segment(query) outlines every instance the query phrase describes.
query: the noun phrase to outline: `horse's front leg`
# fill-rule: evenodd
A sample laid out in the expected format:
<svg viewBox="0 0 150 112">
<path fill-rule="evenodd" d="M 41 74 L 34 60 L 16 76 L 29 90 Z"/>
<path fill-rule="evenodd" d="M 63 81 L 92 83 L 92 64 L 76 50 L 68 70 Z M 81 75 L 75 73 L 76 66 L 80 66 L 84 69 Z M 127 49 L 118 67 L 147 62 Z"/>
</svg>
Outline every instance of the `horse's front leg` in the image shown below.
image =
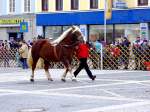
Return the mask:
<svg viewBox="0 0 150 112">
<path fill-rule="evenodd" d="M 48 68 L 49 70 L 49 62 L 45 61 L 44 63 L 44 67 L 47 78 L 49 81 L 53 81 L 53 80 L 50 74 Z"/>
<path fill-rule="evenodd" d="M 70 76 L 72 81 L 77 81 L 73 73 L 72 72 L 72 68 L 73 67 L 69 66 L 69 70 Z"/>
<path fill-rule="evenodd" d="M 62 81 L 65 82 L 66 82 L 66 76 L 69 70 L 67 67 L 64 73 L 61 78 Z"/>
</svg>

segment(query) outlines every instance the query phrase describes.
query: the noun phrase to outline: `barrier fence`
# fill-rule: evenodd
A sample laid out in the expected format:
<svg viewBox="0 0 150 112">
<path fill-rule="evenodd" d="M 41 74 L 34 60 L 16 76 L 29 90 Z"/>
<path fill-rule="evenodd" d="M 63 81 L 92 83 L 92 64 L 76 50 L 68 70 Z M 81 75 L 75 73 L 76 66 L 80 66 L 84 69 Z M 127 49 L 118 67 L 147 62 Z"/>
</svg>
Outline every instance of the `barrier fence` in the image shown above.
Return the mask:
<svg viewBox="0 0 150 112">
<path fill-rule="evenodd" d="M 96 50 L 91 48 L 90 51 L 90 55 L 88 60 L 88 64 L 91 69 L 111 70 L 120 70 L 124 69 L 129 70 L 149 70 L 150 68 L 150 46 L 123 46 L 119 45 L 117 46 L 113 45 L 109 45 L 104 47 L 100 50 L 100 53 L 97 53 Z M 8 68 L 12 67 L 17 68 L 17 67 L 21 67 L 21 63 L 19 59 L 19 54 L 17 49 L 2 49 L 4 50 L 0 50 L 0 67 Z M 50 62 L 50 68 L 64 68 L 63 64 L 62 63 L 58 63 Z M 77 67 L 79 63 L 78 59 L 74 56 L 73 58 L 72 65 L 73 67 Z"/>
</svg>

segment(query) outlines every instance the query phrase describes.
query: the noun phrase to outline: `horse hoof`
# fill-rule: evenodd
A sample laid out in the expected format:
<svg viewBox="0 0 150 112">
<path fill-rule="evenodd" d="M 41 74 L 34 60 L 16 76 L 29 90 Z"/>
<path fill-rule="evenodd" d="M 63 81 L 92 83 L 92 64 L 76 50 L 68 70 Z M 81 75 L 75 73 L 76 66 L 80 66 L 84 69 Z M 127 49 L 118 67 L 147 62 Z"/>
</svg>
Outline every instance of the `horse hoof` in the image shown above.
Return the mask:
<svg viewBox="0 0 150 112">
<path fill-rule="evenodd" d="M 61 79 L 61 81 L 66 82 L 66 80 L 65 79 Z"/>
<path fill-rule="evenodd" d="M 50 78 L 50 79 L 47 80 L 52 81 L 54 80 Z"/>
<path fill-rule="evenodd" d="M 31 82 L 34 82 L 34 79 L 30 79 Z"/>
<path fill-rule="evenodd" d="M 77 82 L 77 80 L 76 79 L 72 79 L 73 82 Z"/>
</svg>

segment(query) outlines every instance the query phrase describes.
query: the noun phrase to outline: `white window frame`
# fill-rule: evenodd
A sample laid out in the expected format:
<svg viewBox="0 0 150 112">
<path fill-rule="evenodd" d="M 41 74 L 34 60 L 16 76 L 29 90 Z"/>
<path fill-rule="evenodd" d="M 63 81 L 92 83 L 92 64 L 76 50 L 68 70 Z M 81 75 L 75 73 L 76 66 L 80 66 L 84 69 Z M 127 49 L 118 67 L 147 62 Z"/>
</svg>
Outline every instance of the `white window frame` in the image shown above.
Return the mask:
<svg viewBox="0 0 150 112">
<path fill-rule="evenodd" d="M 17 1 L 15 0 L 9 0 L 9 13 L 15 13 L 16 7 L 14 6 L 16 6 L 15 2 Z"/>
<path fill-rule="evenodd" d="M 31 12 L 31 0 L 24 0 L 24 12 L 27 13 Z"/>
</svg>

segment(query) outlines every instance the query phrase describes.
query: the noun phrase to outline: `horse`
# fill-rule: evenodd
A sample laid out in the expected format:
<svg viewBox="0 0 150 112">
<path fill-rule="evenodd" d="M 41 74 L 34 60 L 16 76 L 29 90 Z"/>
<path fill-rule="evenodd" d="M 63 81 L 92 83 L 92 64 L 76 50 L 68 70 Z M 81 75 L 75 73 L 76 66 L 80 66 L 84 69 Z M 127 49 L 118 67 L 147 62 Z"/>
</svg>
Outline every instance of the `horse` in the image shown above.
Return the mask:
<svg viewBox="0 0 150 112">
<path fill-rule="evenodd" d="M 31 53 L 29 53 L 27 61 L 28 61 L 28 64 L 32 70 L 32 74 L 30 80 L 32 82 L 34 82 L 34 73 L 36 66 L 37 63 L 40 58 L 42 58 L 44 61 L 44 67 L 47 78 L 49 81 L 53 81 L 53 80 L 49 72 L 50 61 L 51 62 L 62 62 L 64 65 L 66 69 L 62 76 L 61 75 L 61 80 L 65 82 L 67 80 L 65 79 L 68 72 L 70 72 L 72 81 L 75 81 L 75 78 L 73 74 L 72 75 L 72 70 L 71 65 L 72 59 L 75 49 L 75 48 L 83 39 L 83 35 L 80 29 L 76 26 L 73 26 L 67 30 L 58 38 L 52 42 L 48 42 L 50 41 L 44 39 L 38 40 L 34 43 L 31 49 Z"/>
</svg>

